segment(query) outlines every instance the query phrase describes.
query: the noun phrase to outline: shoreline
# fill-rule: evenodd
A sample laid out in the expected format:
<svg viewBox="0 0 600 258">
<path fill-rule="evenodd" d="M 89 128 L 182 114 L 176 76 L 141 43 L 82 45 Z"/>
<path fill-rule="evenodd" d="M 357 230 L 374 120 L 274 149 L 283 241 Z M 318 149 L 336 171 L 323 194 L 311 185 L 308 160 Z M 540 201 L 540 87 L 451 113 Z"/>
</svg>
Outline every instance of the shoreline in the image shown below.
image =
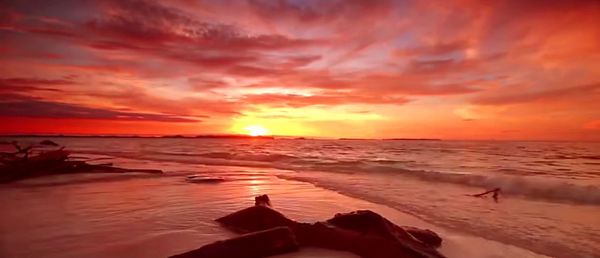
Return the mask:
<svg viewBox="0 0 600 258">
<path fill-rule="evenodd" d="M 500 254 L 504 256 L 535 257 L 545 257 L 530 251 L 513 246 L 441 228 L 390 207 L 351 197 L 307 183 L 277 178 L 264 169 L 255 169 L 244 167 L 223 167 L 197 166 L 210 173 L 217 173 L 232 179 L 220 184 L 191 184 L 182 181 L 185 176 L 172 175 L 165 177 L 139 178 L 134 177 L 121 180 L 92 182 L 81 184 L 70 184 L 53 186 L 47 195 L 36 191 L 34 186 L 1 187 L 3 205 L 17 205 L 13 201 L 18 200 L 35 209 L 50 209 L 45 212 L 48 216 L 63 215 L 54 218 L 58 224 L 77 224 L 78 220 L 93 220 L 90 231 L 79 236 L 80 240 L 97 238 L 98 231 L 107 231 L 105 223 L 115 223 L 103 216 L 99 216 L 107 212 L 120 214 L 121 220 L 129 222 L 122 225 L 135 229 L 125 232 L 120 228 L 107 228 L 123 238 L 123 243 L 117 242 L 105 252 L 88 248 L 78 248 L 71 243 L 64 242 L 50 246 L 60 250 L 73 249 L 76 254 L 92 257 L 106 257 L 107 253 L 112 257 L 136 256 L 130 252 L 147 249 L 158 242 L 165 246 L 154 252 L 156 255 L 137 253 L 146 257 L 160 257 L 195 248 L 218 239 L 223 239 L 233 235 L 215 224 L 213 220 L 219 216 L 251 205 L 254 196 L 267 193 L 271 196 L 275 208 L 293 219 L 301 221 L 315 221 L 330 218 L 336 213 L 362 209 L 374 210 L 399 225 L 407 225 L 431 229 L 441 235 L 444 240 L 440 251 L 449 257 L 494 257 Z M 285 258 L 302 257 L 318 254 L 324 257 L 355 257 L 348 254 L 317 249 L 277 257 Z M 149 216 L 154 216 L 158 213 L 161 217 L 150 221 L 163 226 L 157 229 L 134 220 L 125 214 L 138 212 L 141 210 Z M 74 206 L 58 201 L 65 211 L 58 211 L 44 205 L 64 198 L 74 201 L 83 207 Z M 31 246 L 35 255 L 36 247 L 48 245 L 43 240 L 20 235 L 22 241 L 36 243 Z M 3 246 L 20 246 L 12 240 L 5 239 L 0 251 L 6 257 L 16 257 L 24 255 L 11 255 Z M 17 225 L 41 223 L 33 219 L 19 218 L 20 222 L 5 220 L 1 222 Z M 25 228 L 8 230 L 3 224 L 4 235 L 10 235 L 10 232 L 31 232 Z M 144 207 L 162 199 L 162 206 Z M 82 217 L 72 217 L 68 212 L 83 212 Z M 63 237 L 71 238 L 73 232 L 64 232 Z M 91 205 L 90 202 L 100 200 L 107 203 Z M 38 232 L 38 238 L 49 232 Z M 119 195 L 122 200 L 111 200 Z M 87 213 L 90 209 L 100 213 Z M 46 253 L 41 253 L 47 257 L 54 257 Z M 149 197 L 149 191 L 156 192 Z M 128 234 L 136 232 L 137 237 Z M 35 179 L 39 181 L 49 181 L 44 179 Z"/>
</svg>

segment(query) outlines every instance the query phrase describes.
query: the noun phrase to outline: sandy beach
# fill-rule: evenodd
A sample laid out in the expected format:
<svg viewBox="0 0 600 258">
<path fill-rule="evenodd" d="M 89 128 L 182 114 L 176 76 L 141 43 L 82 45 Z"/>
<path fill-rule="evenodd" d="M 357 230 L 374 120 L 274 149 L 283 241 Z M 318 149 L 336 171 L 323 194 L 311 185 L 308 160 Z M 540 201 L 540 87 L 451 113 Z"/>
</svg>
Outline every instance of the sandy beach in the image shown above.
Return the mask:
<svg viewBox="0 0 600 258">
<path fill-rule="evenodd" d="M 375 0 L 162 0 L 0 0 L 0 230 L 0 258 L 160 258 L 255 258 L 283 254 L 275 258 L 342 257 L 387 258 L 471 258 L 533 257 L 600 258 L 600 0 L 553 1 Z M 250 206 L 243 212 L 214 221 Z"/>
<path fill-rule="evenodd" d="M 197 248 L 203 245 L 236 235 L 229 232 L 216 223 L 214 219 L 254 204 L 253 197 L 262 194 L 269 194 L 275 209 L 296 220 L 306 222 L 328 219 L 336 213 L 364 209 L 376 211 L 399 225 L 408 225 L 431 229 L 441 235 L 444 241 L 440 252 L 449 257 L 544 257 L 527 250 L 481 238 L 439 228 L 410 215 L 388 207 L 352 198 L 302 182 L 281 179 L 273 175 L 284 171 L 236 167 L 186 166 L 194 172 L 216 174 L 225 177 L 228 181 L 217 184 L 194 184 L 185 182 L 185 175 L 190 173 L 180 172 L 161 177 L 140 177 L 130 176 L 123 178 L 113 175 L 62 176 L 28 180 L 21 183 L 0 188 L 0 203 L 6 208 L 0 220 L 0 254 L 4 257 L 94 257 L 165 257 Z M 310 248 L 278 258 L 304 257 L 357 257 L 349 253 Z"/>
</svg>

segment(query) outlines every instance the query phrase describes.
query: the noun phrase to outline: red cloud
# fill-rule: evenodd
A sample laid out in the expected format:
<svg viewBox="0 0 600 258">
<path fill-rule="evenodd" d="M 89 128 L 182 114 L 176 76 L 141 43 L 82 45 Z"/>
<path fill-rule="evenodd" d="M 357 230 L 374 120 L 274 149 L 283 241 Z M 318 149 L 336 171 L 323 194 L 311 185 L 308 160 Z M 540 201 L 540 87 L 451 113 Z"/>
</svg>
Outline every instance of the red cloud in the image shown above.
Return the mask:
<svg viewBox="0 0 600 258">
<path fill-rule="evenodd" d="M 560 99 L 570 99 L 584 97 L 590 97 L 597 96 L 600 92 L 600 83 L 594 83 L 594 84 L 575 86 L 551 90 L 544 90 L 536 92 L 518 93 L 478 97 L 473 100 L 473 104 L 490 105 L 503 105 L 519 103 L 524 103 L 538 101 L 544 101 Z"/>
<path fill-rule="evenodd" d="M 128 41 L 150 47 L 168 47 L 163 44 L 175 43 L 186 44 L 197 48 L 208 47 L 212 50 L 234 50 L 243 51 L 253 49 L 264 49 L 268 50 L 306 46 L 314 41 L 303 39 L 292 39 L 282 35 L 258 35 L 246 32 L 233 25 L 193 18 L 175 8 L 171 8 L 152 1 L 136 1 L 127 0 L 123 1 L 108 1 L 105 7 L 110 14 L 101 19 L 91 21 L 86 24 L 91 30 L 101 36 Z"/>
<path fill-rule="evenodd" d="M 304 88 L 314 89 L 344 91 L 351 91 L 356 97 L 365 96 L 376 96 L 381 99 L 391 95 L 417 96 L 436 95 L 452 95 L 478 92 L 479 90 L 473 82 L 451 83 L 433 83 L 432 77 L 410 74 L 403 75 L 383 74 L 376 74 L 365 76 L 356 76 L 336 75 L 324 73 L 322 74 L 314 74 L 292 73 L 288 74 L 278 73 L 279 80 L 271 81 L 265 84 L 280 85 L 286 85 L 291 88 L 306 89 Z M 264 71 L 264 75 L 276 72 Z M 260 87 L 264 84 L 258 84 L 254 87 Z"/>
<path fill-rule="evenodd" d="M 389 104 L 398 105 L 407 103 L 409 100 L 403 97 L 395 96 L 388 96 L 384 97 L 374 96 L 366 96 L 343 93 L 327 93 L 311 96 L 307 96 L 295 94 L 265 94 L 247 95 L 242 99 L 248 103 L 257 104 L 264 104 L 274 106 L 301 107 L 319 105 L 331 105 L 354 104 Z"/>
<path fill-rule="evenodd" d="M 41 118 L 90 119 L 113 120 L 138 121 L 182 122 L 198 122 L 198 120 L 186 118 L 178 116 L 162 114 L 157 114 L 130 112 L 126 112 L 87 107 L 71 104 L 45 101 L 30 99 L 32 100 L 4 100 L 0 101 L 0 117 L 20 117 Z"/>
<path fill-rule="evenodd" d="M 28 78 L 0 78 L 0 93 L 13 93 L 22 94 L 27 93 L 31 91 L 52 91 L 57 92 L 62 91 L 57 86 L 74 84 L 71 80 L 56 79 L 48 80 L 50 79 Z"/>
<path fill-rule="evenodd" d="M 399 57 L 403 58 L 406 57 L 426 55 L 441 55 L 450 54 L 454 52 L 461 51 L 465 51 L 468 47 L 468 43 L 464 40 L 457 40 L 449 42 L 436 42 L 430 45 L 401 49 L 394 52 Z"/>
<path fill-rule="evenodd" d="M 334 106 L 359 104 L 377 112 L 378 104 L 394 105 L 435 110 L 442 120 L 449 121 L 454 117 L 438 107 L 458 108 L 469 105 L 509 106 L 510 118 L 516 121 L 529 119 L 530 110 L 561 112 L 562 116 L 577 119 L 576 125 L 596 119 L 599 111 L 589 109 L 598 99 L 598 80 L 600 44 L 598 1 L 496 1 L 483 3 L 475 1 L 261 1 L 173 1 L 137 0 L 68 1 L 52 4 L 37 0 L 0 2 L 0 39 L 4 44 L 1 48 L 0 94 L 6 99 L 0 112 L 13 115 L 19 113 L 42 116 L 105 119 L 173 121 L 198 118 L 206 122 L 227 121 L 253 105 L 300 107 L 318 105 Z M 490 119 L 502 120 L 507 113 L 497 112 L 490 115 Z M 311 92 L 309 97 L 294 92 Z M 283 89 L 279 94 L 271 89 Z M 557 118 L 556 124 L 565 123 Z"/>
</svg>

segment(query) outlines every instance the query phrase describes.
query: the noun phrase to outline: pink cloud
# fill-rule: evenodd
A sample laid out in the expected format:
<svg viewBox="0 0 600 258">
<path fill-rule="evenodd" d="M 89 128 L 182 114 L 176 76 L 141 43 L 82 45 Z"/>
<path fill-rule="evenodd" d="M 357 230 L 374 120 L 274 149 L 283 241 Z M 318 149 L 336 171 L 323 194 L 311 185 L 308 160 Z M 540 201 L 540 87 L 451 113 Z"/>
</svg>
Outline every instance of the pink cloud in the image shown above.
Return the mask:
<svg viewBox="0 0 600 258">
<path fill-rule="evenodd" d="M 113 120 L 136 121 L 149 121 L 172 122 L 200 122 L 197 120 L 173 115 L 163 114 L 159 114 L 132 112 L 126 112 L 88 107 L 64 103 L 30 99 L 28 100 L 4 100 L 0 101 L 0 117 L 16 117 L 39 118 L 85 119 Z"/>
<path fill-rule="evenodd" d="M 563 99 L 594 98 L 600 99 L 600 83 L 594 83 L 594 84 L 574 86 L 567 88 L 554 89 L 550 90 L 545 90 L 534 92 L 528 92 L 505 94 L 498 94 L 490 96 L 483 96 L 479 97 L 474 100 L 474 104 L 491 105 L 502 105 L 520 103 L 547 101 Z"/>
<path fill-rule="evenodd" d="M 103 0 L 93 1 L 61 1 L 51 5 L 44 0 L 0 2 L 0 56 L 0 94 L 5 98 L 4 113 L 16 114 L 17 109 L 27 114 L 45 114 L 41 108 L 65 109 L 52 114 L 73 118 L 73 112 L 79 110 L 91 118 L 101 115 L 105 118 L 129 117 L 132 123 L 136 115 L 150 120 L 189 119 L 223 125 L 256 105 L 271 107 L 290 107 L 356 105 L 383 116 L 402 110 L 435 109 L 440 120 L 451 121 L 456 116 L 450 111 L 465 106 L 488 108 L 509 107 L 507 111 L 489 114 L 489 119 L 510 120 L 516 125 L 531 120 L 533 112 L 551 111 L 560 114 L 546 124 L 579 124 L 595 120 L 600 114 L 590 108 L 598 101 L 600 61 L 600 4 L 596 1 L 436 1 L 206 1 Z M 519 127 L 513 134 L 529 135 L 527 130 Z M 487 117 L 476 120 L 485 124 Z M 583 130 L 568 135 L 585 134 Z"/>
</svg>

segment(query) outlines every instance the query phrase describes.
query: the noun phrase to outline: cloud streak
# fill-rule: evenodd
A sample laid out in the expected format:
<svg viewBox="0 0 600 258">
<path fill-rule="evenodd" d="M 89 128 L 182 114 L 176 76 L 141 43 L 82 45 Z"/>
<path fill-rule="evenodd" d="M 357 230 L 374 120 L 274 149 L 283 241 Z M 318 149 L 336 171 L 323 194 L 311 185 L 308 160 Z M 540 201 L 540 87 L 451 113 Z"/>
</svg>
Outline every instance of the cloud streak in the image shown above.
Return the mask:
<svg viewBox="0 0 600 258">
<path fill-rule="evenodd" d="M 181 1 L 123 0 L 57 1 L 51 5 L 41 0 L 0 2 L 0 68 L 0 115 L 27 118 L 28 125 L 34 125 L 37 119 L 87 119 L 130 123 L 120 131 L 134 130 L 132 123 L 146 121 L 168 124 L 198 124 L 183 129 L 200 133 L 235 133 L 232 128 L 243 128 L 239 121 L 258 123 L 252 119 L 269 117 L 274 121 L 266 121 L 283 129 L 269 128 L 272 132 L 283 134 L 340 135 L 334 129 L 341 120 L 323 121 L 327 113 L 370 126 L 370 135 L 383 137 L 469 138 L 468 133 L 477 138 L 503 138 L 509 130 L 511 137 L 589 139 L 591 131 L 586 124 L 598 119 L 600 112 L 590 107 L 599 101 L 600 61 L 600 7 L 599 1 L 522 1 L 504 0 L 485 3 L 474 1 L 395 1 L 391 0 L 307 1 Z M 569 124 L 569 133 L 548 131 L 544 136 L 523 126 L 546 115 L 552 111 L 552 119 L 543 123 L 551 127 Z M 375 123 L 355 114 L 351 110 L 368 110 L 380 119 Z M 91 133 L 98 124 L 91 124 L 78 129 Z M 421 117 L 435 118 L 435 125 Z M 290 113 L 283 115 L 274 112 L 284 109 Z M 501 120 L 506 128 L 494 127 Z M 440 128 L 433 131 L 420 130 L 433 127 Z M 286 123 L 293 124 L 299 128 L 286 127 Z M 173 133 L 184 128 L 174 126 Z M 47 131 L 61 131 L 57 127 Z"/>
<path fill-rule="evenodd" d="M 503 105 L 524 103 L 531 102 L 539 102 L 556 100 L 573 99 L 600 97 L 600 83 L 594 83 L 594 84 L 574 86 L 566 88 L 539 91 L 535 92 L 530 92 L 515 94 L 506 94 L 490 96 L 484 96 L 476 98 L 472 103 L 486 105 Z"/>
<path fill-rule="evenodd" d="M 199 120 L 191 119 L 178 116 L 161 114 L 138 113 L 134 112 L 123 112 L 103 109 L 86 107 L 78 105 L 63 103 L 38 100 L 19 100 L 15 101 L 0 101 L 0 117 L 16 117 L 39 118 L 83 119 L 130 121 L 146 121 L 169 122 L 199 122 Z"/>
</svg>

